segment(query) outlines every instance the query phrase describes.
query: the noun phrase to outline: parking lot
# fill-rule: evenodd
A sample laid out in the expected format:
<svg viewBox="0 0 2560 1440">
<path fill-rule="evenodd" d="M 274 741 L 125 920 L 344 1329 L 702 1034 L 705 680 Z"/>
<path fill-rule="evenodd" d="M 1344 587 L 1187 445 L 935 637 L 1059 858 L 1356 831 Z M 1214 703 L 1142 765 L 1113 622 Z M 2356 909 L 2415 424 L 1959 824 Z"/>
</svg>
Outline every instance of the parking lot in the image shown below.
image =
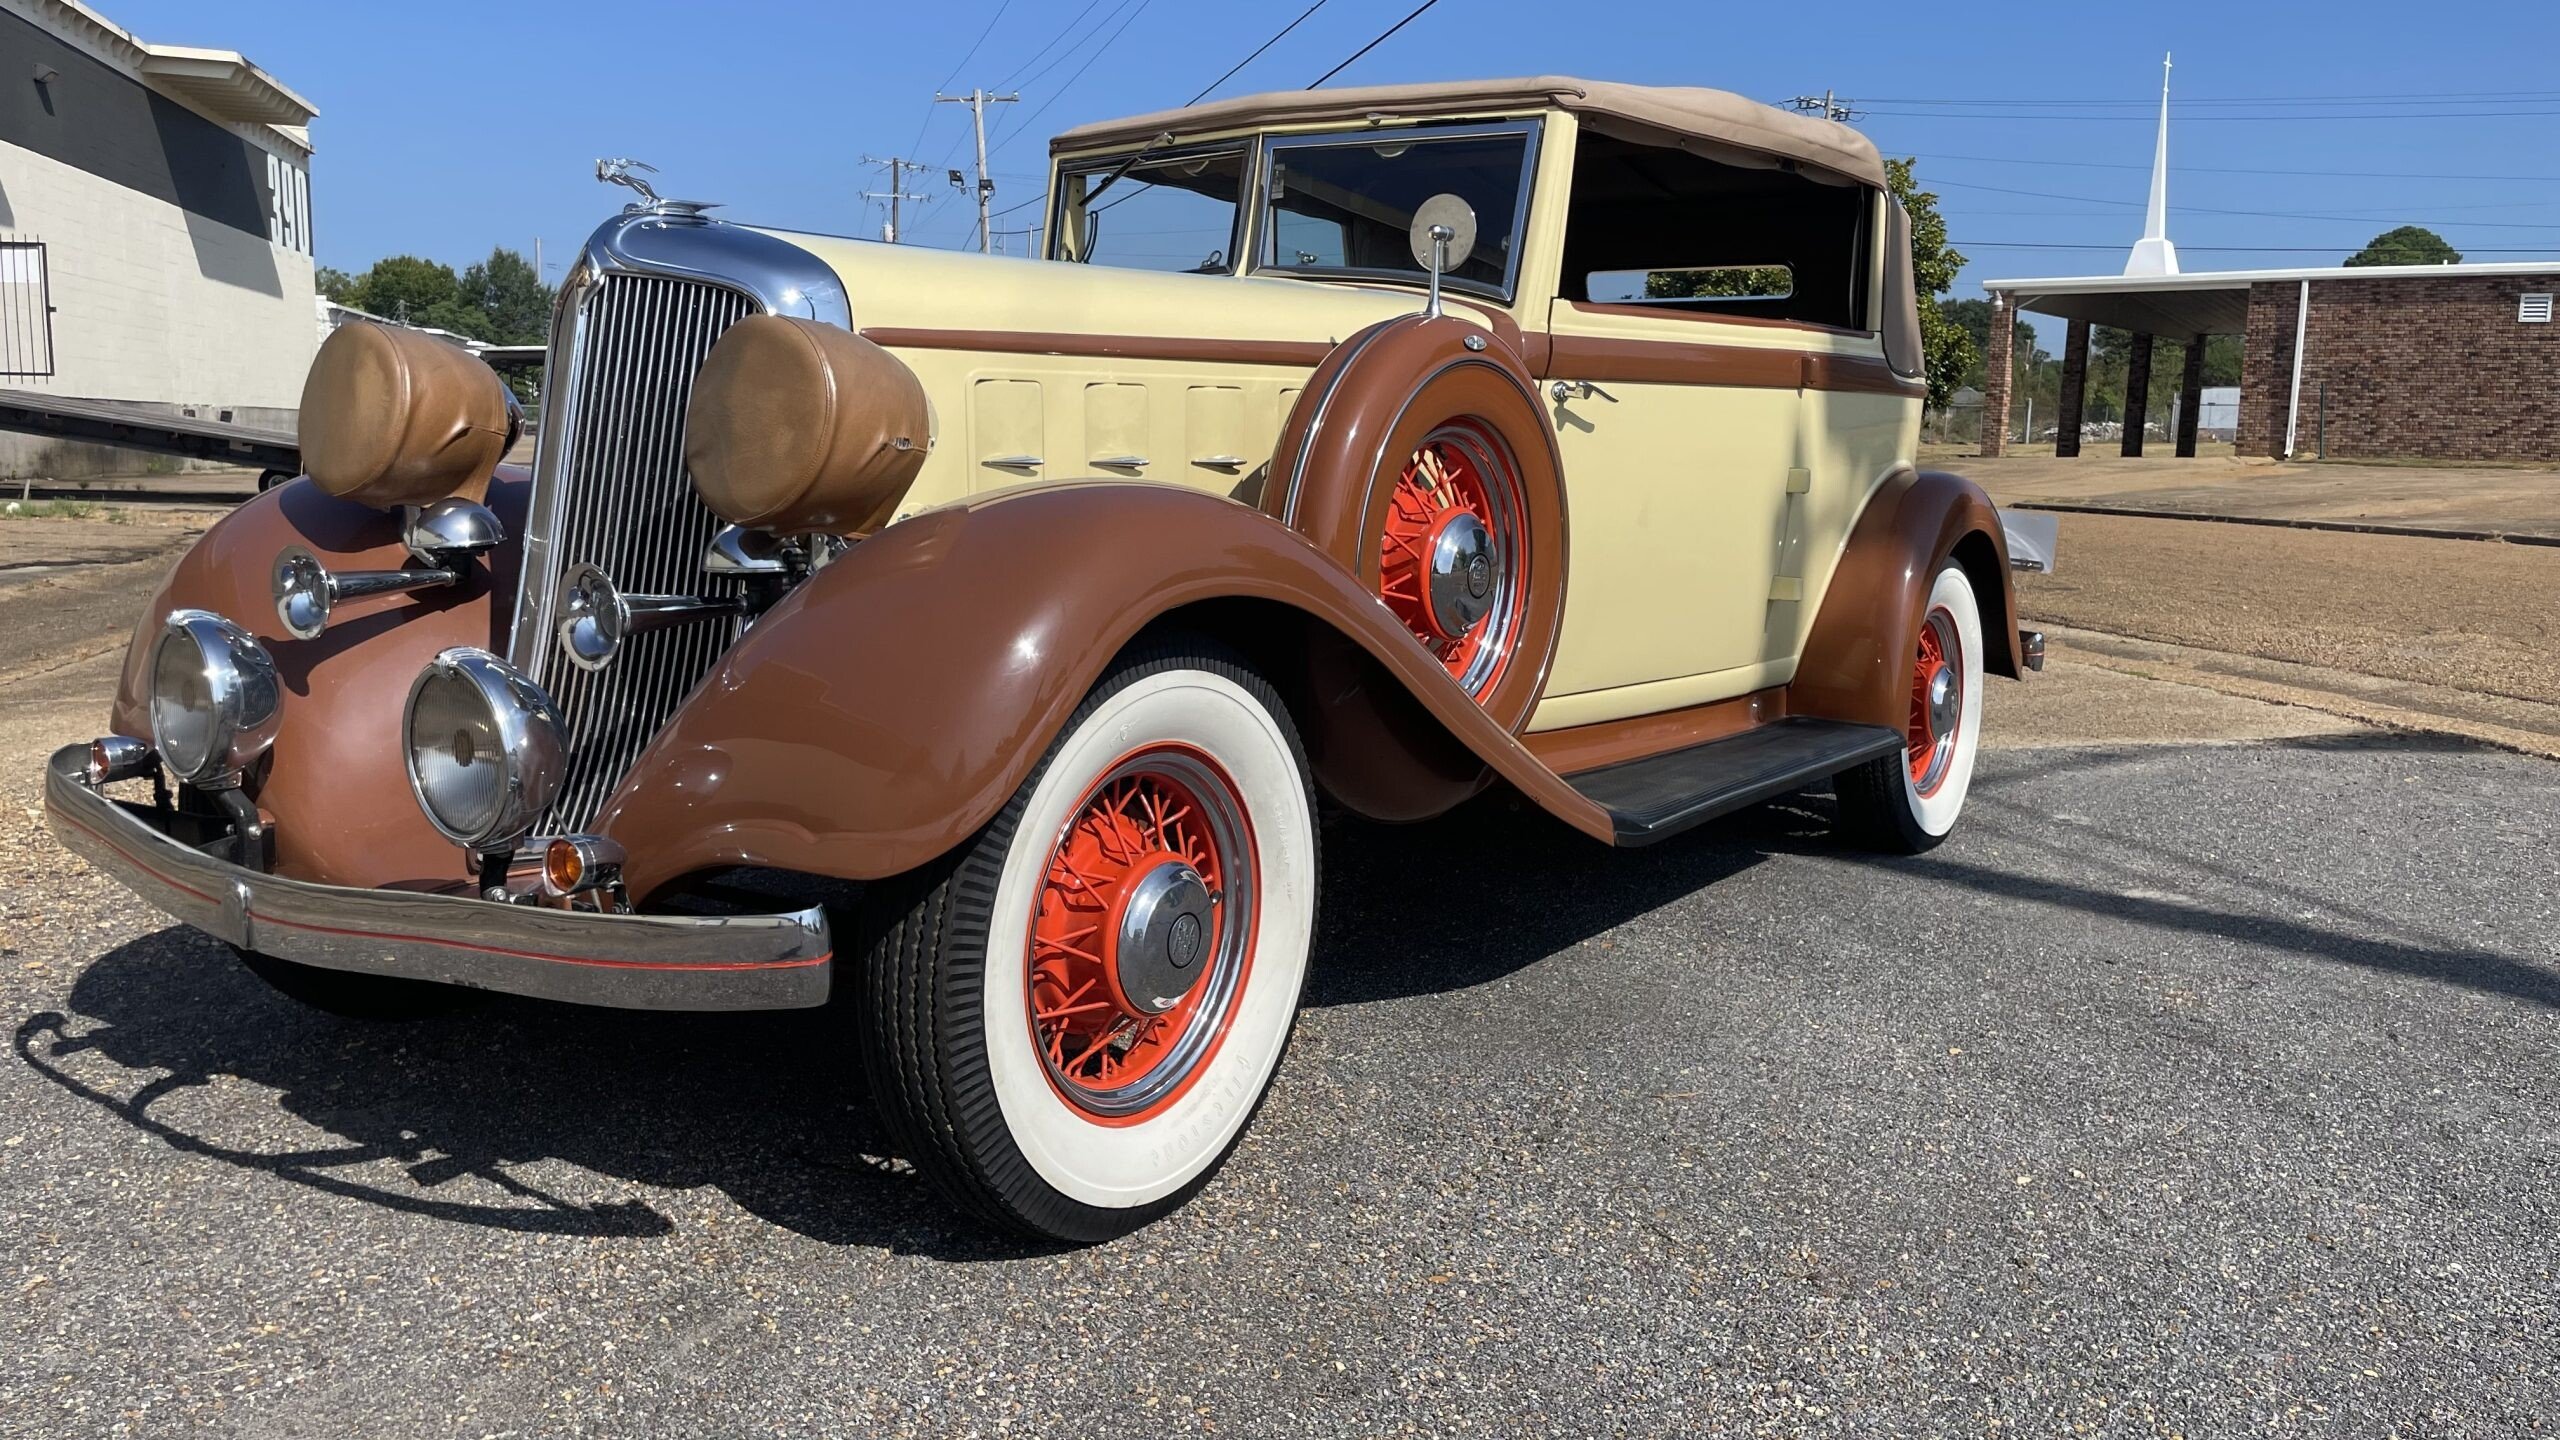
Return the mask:
<svg viewBox="0 0 2560 1440">
<path fill-rule="evenodd" d="M 16 1048 L 0 1076 L 0 1432 L 257 1434 L 1166 1433 L 2517 1434 L 2543 1427 L 2560 1385 L 2554 1315 L 2559 771 L 2547 760 L 2082 663 L 2066 648 L 2036 685 L 1995 689 L 1995 745 L 1959 836 L 1922 860 L 1882 862 L 1834 850 L 1817 795 L 1652 849 L 1613 854 L 1493 797 L 1431 827 L 1329 831 L 1328 896 L 1312 993 L 1277 1092 L 1235 1160 L 1195 1206 L 1097 1250 L 1029 1251 L 962 1227 L 880 1146 L 841 1015 L 637 1016 L 501 1001 L 411 1027 L 366 1027 L 305 1013 L 61 856 L 37 829 L 33 768 L 45 748 L 96 728 L 115 648 L 77 642 L 86 581 L 49 580 L 54 627 L 1 662 L 1 1012 Z"/>
</svg>

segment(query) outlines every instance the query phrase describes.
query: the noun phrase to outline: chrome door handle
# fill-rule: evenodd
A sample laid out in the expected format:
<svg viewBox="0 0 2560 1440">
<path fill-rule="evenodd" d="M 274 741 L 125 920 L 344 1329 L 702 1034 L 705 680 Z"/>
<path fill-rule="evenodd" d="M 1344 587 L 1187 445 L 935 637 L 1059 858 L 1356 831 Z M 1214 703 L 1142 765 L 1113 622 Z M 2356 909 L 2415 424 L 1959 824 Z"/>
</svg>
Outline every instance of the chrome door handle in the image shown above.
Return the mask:
<svg viewBox="0 0 2560 1440">
<path fill-rule="evenodd" d="M 1042 456 L 1024 454 L 990 456 L 981 463 L 991 467 L 1015 469 L 1027 469 L 1041 467 L 1045 462 Z"/>
<path fill-rule="evenodd" d="M 1147 457 L 1135 455 L 1097 456 L 1090 462 L 1098 467 L 1141 469 L 1151 463 Z"/>
<path fill-rule="evenodd" d="M 1239 468 L 1248 463 L 1245 457 L 1237 455 L 1220 454 L 1197 457 L 1192 463 L 1199 466 L 1210 468 L 1230 469 Z"/>
<path fill-rule="evenodd" d="M 1595 397 L 1617 404 L 1616 397 L 1592 382 L 1585 380 L 1574 381 L 1556 380 L 1551 384 L 1549 393 L 1555 403 L 1561 405 L 1574 398 L 1588 399 Z"/>
</svg>

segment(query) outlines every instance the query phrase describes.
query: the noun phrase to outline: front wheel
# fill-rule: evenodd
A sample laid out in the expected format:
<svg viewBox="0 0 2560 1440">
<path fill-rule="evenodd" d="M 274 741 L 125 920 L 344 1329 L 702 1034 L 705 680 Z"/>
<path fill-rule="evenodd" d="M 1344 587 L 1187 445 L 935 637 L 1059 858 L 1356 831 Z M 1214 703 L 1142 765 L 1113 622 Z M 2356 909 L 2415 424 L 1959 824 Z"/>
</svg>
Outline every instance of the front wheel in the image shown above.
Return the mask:
<svg viewBox="0 0 2560 1440">
<path fill-rule="evenodd" d="M 1950 833 L 1966 800 L 1978 748 L 1983 690 L 1983 643 L 1979 607 L 1970 581 L 1960 565 L 1950 562 L 1939 570 L 1924 602 L 1912 662 L 1905 750 L 1843 773 L 1835 780 L 1841 828 L 1848 837 L 1871 848 L 1910 855 L 1931 849 Z"/>
<path fill-rule="evenodd" d="M 903 1152 L 955 1199 L 989 1221 L 1043 1238 L 1086 1244 L 1124 1234 L 1177 1207 L 1203 1186 L 1239 1140 L 1273 1077 L 1292 1027 L 1306 967 L 1317 886 L 1315 812 L 1303 753 L 1289 716 L 1264 680 L 1217 648 L 1189 643 L 1142 652 L 1115 665 L 1070 719 L 1047 754 L 992 822 L 951 856 L 878 889 L 867 927 L 865 1061 L 883 1118 Z"/>
</svg>

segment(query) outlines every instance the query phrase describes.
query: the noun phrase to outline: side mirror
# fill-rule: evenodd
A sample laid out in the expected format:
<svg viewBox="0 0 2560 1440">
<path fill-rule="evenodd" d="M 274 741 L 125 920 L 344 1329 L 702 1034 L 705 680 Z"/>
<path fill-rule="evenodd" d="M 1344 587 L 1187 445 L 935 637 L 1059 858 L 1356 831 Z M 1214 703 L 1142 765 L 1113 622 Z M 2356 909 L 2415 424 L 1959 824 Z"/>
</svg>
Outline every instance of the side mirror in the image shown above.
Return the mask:
<svg viewBox="0 0 2560 1440">
<path fill-rule="evenodd" d="M 1429 291 L 1425 315 L 1436 317 L 1442 313 L 1441 291 L 1444 272 L 1467 261 L 1477 237 L 1477 218 L 1471 206 L 1458 195 L 1444 192 L 1425 201 L 1416 211 L 1409 232 L 1409 245 L 1414 258 L 1429 274 Z"/>
</svg>

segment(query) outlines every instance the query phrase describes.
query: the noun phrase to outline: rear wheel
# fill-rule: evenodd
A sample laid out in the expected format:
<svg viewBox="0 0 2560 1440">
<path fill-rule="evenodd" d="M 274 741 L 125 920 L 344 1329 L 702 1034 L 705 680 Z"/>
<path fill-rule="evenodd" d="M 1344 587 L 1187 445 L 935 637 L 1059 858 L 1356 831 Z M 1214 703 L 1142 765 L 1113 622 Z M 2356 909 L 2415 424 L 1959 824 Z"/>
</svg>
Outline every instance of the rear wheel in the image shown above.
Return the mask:
<svg viewBox="0 0 2560 1440">
<path fill-rule="evenodd" d="M 1125 659 L 1095 687 L 1036 769 L 988 826 L 952 856 L 882 888 L 868 925 L 866 1061 L 886 1123 L 917 1167 L 981 1217 L 1041 1237 L 1085 1244 L 1123 1234 L 1177 1207 L 1203 1186 L 1233 1148 L 1267 1088 L 1291 1030 L 1307 961 L 1317 880 L 1313 798 L 1295 728 L 1268 685 L 1225 653 L 1193 643 Z"/>
<path fill-rule="evenodd" d="M 479 993 L 463 987 L 407 978 L 335 970 L 296 962 L 233 946 L 243 965 L 274 989 L 298 1003 L 344 1018 L 373 1021 L 395 1021 L 427 1018 L 452 1012 L 475 1002 Z"/>
<path fill-rule="evenodd" d="M 1905 747 L 1901 755 L 1876 760 L 1836 777 L 1841 827 L 1851 839 L 1874 848 L 1912 854 L 1932 848 L 1951 832 L 1967 796 L 1979 742 L 1983 680 L 1983 645 L 1979 609 L 1970 581 L 1960 566 L 1950 562 L 1939 571 L 1924 602 L 1912 661 Z"/>
</svg>

